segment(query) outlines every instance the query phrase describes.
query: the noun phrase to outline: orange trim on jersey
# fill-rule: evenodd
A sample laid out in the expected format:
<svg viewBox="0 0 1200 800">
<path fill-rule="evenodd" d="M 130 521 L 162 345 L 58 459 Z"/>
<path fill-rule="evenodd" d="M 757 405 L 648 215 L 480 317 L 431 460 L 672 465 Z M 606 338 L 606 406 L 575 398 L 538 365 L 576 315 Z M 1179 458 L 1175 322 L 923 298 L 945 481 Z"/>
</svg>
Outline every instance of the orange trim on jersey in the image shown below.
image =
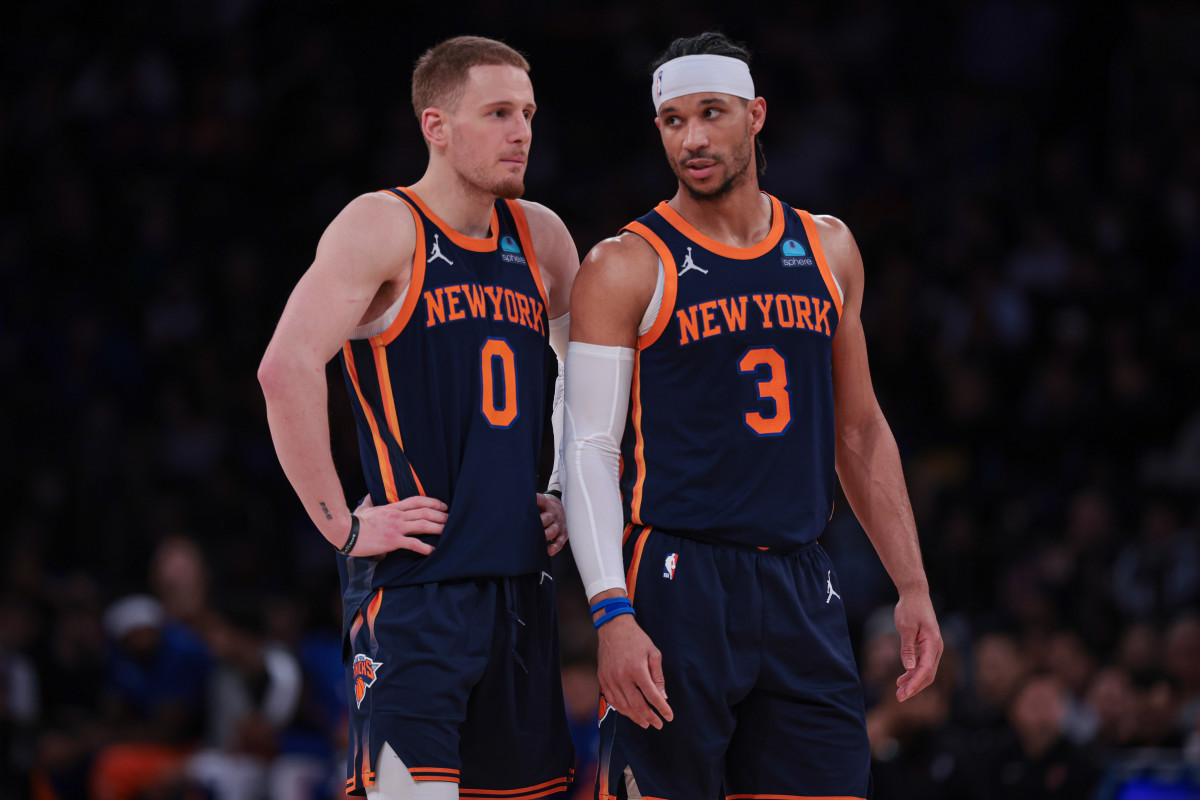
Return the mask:
<svg viewBox="0 0 1200 800">
<path fill-rule="evenodd" d="M 461 790 L 459 796 L 463 800 L 487 800 L 493 798 L 497 800 L 533 800 L 551 795 L 565 793 L 570 788 L 571 782 L 564 778 L 561 783 L 551 788 L 534 793 L 514 795 L 503 795 L 479 794 Z"/>
<path fill-rule="evenodd" d="M 635 546 L 629 569 L 626 576 L 626 586 L 628 599 L 633 602 L 635 593 L 637 576 L 644 546 L 649 534 L 652 530 L 652 526 L 647 526 L 640 534 Z"/>
<path fill-rule="evenodd" d="M 864 799 L 853 796 L 807 796 L 776 794 L 735 794 L 733 795 L 726 795 L 726 800 L 862 800 Z"/>
<path fill-rule="evenodd" d="M 455 244 L 463 249 L 475 252 L 490 252 L 496 250 L 499 226 L 497 213 L 493 205 L 492 215 L 489 225 L 490 235 L 486 238 L 478 238 L 470 237 L 458 232 L 433 212 L 415 192 L 410 187 L 401 187 L 400 191 L 417 205 L 426 216 Z"/>
<path fill-rule="evenodd" d="M 637 342 L 639 349 L 645 349 L 652 345 L 666 328 L 673 313 L 677 294 L 678 275 L 676 262 L 669 249 L 661 239 L 645 225 L 635 221 L 625 226 L 624 230 L 629 230 L 647 241 L 654 249 L 662 262 L 664 271 L 664 288 L 659 311 L 650 329 L 643 335 L 639 336 Z"/>
<path fill-rule="evenodd" d="M 382 438 L 374 415 L 361 390 L 354 361 L 350 342 L 346 342 L 343 346 L 343 354 L 347 370 L 371 432 L 374 443 L 384 485 L 386 497 L 389 503 L 398 502 L 400 498 L 396 489 L 395 481 L 386 446 Z"/>
<path fill-rule="evenodd" d="M 702 247 L 718 255 L 737 260 L 748 260 L 758 258 L 770 251 L 778 244 L 785 227 L 781 204 L 779 200 L 764 192 L 770 201 L 772 217 L 771 227 L 765 238 L 756 244 L 745 248 L 734 247 L 715 240 L 701 232 L 685 219 L 664 200 L 654 209 L 670 224 L 686 237 Z"/>
<path fill-rule="evenodd" d="M 631 521 L 636 524 L 641 524 L 640 512 L 643 495 L 646 468 L 644 456 L 644 440 L 641 423 L 642 419 L 642 411 L 640 381 L 640 362 L 641 352 L 640 348 L 635 354 L 635 364 L 632 379 L 632 417 L 635 433 L 635 445 L 634 452 L 637 474 L 631 501 Z"/>
<path fill-rule="evenodd" d="M 523 209 L 517 200 L 505 200 L 506 203 L 514 219 L 525 256 L 535 282 L 547 311 L 547 316 L 549 320 L 549 307 L 548 294 L 543 282 L 539 265 L 537 261 L 530 229 Z"/>
<path fill-rule="evenodd" d="M 458 783 L 460 772 L 458 769 L 446 768 L 409 768 L 409 773 L 414 781 L 425 781 Z"/>
<path fill-rule="evenodd" d="M 454 775 L 460 775 L 460 770 L 452 768 L 439 768 L 431 767 L 429 768 L 408 768 L 410 773 L 417 772 L 423 772 L 421 773 L 429 772 L 446 773 Z"/>
<path fill-rule="evenodd" d="M 460 788 L 460 798 L 503 798 L 503 800 L 530 800 L 566 790 L 573 780 L 571 776 L 564 776 L 535 786 L 509 790 L 492 790 Z"/>
<path fill-rule="evenodd" d="M 622 538 L 622 547 L 626 543 L 634 527 L 635 526 L 631 523 L 625 526 Z"/>
<path fill-rule="evenodd" d="M 368 606 L 366 620 L 369 629 L 373 634 L 374 623 L 380 610 L 382 603 L 382 595 L 383 589 L 379 588 Z"/>
<path fill-rule="evenodd" d="M 389 190 L 389 193 L 399 198 L 409 210 L 414 219 L 416 235 L 414 250 L 412 270 L 404 302 L 396 318 L 383 333 L 376 337 L 383 345 L 390 344 L 401 332 L 410 320 L 422 292 L 426 268 L 426 244 L 424 227 L 418 213 L 406 199 L 398 194 Z"/>
<path fill-rule="evenodd" d="M 381 399 L 388 428 L 403 453 L 404 445 L 399 426 L 394 396 L 391 382 L 385 343 L 381 335 L 370 339 L 376 369 L 381 392 Z M 425 491 L 412 463 L 406 453 L 406 459 L 419 494 L 425 496 Z"/>
<path fill-rule="evenodd" d="M 367 747 L 363 752 L 361 775 L 364 788 L 375 785 L 375 779 L 376 775 L 375 771 L 371 770 L 370 761 L 370 751 Z"/>
<path fill-rule="evenodd" d="M 841 296 L 831 270 L 827 262 L 813 218 L 807 211 L 795 210 L 802 222 L 812 248 L 814 257 L 831 297 L 840 321 L 843 307 Z"/>
</svg>

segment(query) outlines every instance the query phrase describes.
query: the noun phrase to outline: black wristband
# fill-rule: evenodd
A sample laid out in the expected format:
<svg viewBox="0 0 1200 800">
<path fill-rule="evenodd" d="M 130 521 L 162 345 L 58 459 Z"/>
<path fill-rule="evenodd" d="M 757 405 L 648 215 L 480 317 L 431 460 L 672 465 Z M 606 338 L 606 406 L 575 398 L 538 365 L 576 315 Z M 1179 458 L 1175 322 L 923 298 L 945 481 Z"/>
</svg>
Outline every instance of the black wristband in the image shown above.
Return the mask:
<svg viewBox="0 0 1200 800">
<path fill-rule="evenodd" d="M 349 535 L 344 545 L 340 548 L 338 552 L 344 555 L 350 555 L 357 541 L 359 534 L 359 519 L 352 512 L 351 517 L 351 525 Z"/>
<path fill-rule="evenodd" d="M 562 497 L 562 491 L 558 489 L 547 489 L 543 494 L 555 497 L 561 501 Z"/>
</svg>

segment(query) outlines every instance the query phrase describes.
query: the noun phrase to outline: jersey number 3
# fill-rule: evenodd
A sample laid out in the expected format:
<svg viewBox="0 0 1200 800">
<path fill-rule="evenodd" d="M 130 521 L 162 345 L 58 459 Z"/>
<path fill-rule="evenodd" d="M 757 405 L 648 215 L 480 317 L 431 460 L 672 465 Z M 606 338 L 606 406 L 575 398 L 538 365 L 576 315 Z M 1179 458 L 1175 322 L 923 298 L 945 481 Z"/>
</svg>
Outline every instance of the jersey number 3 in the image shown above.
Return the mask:
<svg viewBox="0 0 1200 800">
<path fill-rule="evenodd" d="M 488 338 L 481 350 L 481 383 L 482 393 L 481 412 L 492 427 L 509 428 L 518 416 L 516 362 L 514 353 L 508 342 L 502 338 Z"/>
<path fill-rule="evenodd" d="M 782 355 L 773 346 L 748 349 L 738 363 L 739 373 L 758 373 L 764 366 L 766 375 L 757 381 L 758 399 L 771 401 L 774 407 L 772 414 L 766 415 L 760 411 L 752 411 L 744 413 L 744 423 L 759 436 L 773 436 L 782 434 L 789 426 L 792 418 L 786 364 Z"/>
</svg>

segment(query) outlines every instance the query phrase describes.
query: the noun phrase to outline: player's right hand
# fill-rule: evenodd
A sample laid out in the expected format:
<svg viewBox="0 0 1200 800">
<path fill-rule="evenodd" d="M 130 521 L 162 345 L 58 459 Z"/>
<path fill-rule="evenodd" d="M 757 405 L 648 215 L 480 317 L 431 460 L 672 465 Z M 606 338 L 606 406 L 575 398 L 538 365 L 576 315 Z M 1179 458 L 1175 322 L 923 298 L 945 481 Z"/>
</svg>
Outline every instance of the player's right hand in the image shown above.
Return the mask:
<svg viewBox="0 0 1200 800">
<path fill-rule="evenodd" d="M 355 557 L 373 556 L 402 549 L 407 549 L 427 556 L 434 551 L 434 547 L 414 537 L 418 535 L 440 535 L 448 518 L 448 505 L 435 498 L 417 495 L 382 506 L 373 506 L 369 494 L 354 512 L 360 521 L 359 539 L 352 552 Z"/>
<path fill-rule="evenodd" d="M 652 727 L 661 730 L 665 721 L 673 720 L 673 711 L 667 702 L 661 654 L 631 615 L 623 615 L 602 626 L 598 631 L 598 680 L 609 706 L 643 728 Z"/>
</svg>

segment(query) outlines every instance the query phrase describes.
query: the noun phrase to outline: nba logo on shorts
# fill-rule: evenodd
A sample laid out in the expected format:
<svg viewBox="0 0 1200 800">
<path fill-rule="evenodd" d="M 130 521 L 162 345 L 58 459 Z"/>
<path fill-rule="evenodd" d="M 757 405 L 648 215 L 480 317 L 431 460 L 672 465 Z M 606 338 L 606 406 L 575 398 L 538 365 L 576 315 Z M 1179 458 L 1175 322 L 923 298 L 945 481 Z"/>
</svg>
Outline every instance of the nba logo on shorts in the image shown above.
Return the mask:
<svg viewBox="0 0 1200 800">
<path fill-rule="evenodd" d="M 664 566 L 663 577 L 672 580 L 676 569 L 677 561 L 678 557 L 676 553 L 670 553 L 665 557 Z"/>
<path fill-rule="evenodd" d="M 372 686 L 376 679 L 378 669 L 384 665 L 380 662 L 375 662 L 369 657 L 363 654 L 356 654 L 353 662 L 352 669 L 354 680 L 354 690 L 357 707 L 360 708 L 368 688 Z"/>
</svg>

